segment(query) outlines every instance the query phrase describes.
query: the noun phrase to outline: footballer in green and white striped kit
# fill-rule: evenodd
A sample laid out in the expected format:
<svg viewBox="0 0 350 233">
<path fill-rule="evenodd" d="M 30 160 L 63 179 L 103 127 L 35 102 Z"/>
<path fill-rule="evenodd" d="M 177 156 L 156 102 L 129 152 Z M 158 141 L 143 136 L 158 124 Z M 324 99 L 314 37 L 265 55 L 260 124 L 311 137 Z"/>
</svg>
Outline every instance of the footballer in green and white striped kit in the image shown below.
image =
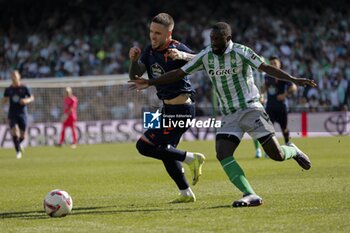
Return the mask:
<svg viewBox="0 0 350 233">
<path fill-rule="evenodd" d="M 238 110 L 243 110 L 248 108 L 264 108 L 260 102 L 260 97 L 259 90 L 254 83 L 253 70 L 257 68 L 265 61 L 247 47 L 237 43 L 233 43 L 230 39 L 228 46 L 223 55 L 219 56 L 214 53 L 210 46 L 201 52 L 199 55 L 184 66 L 182 68 L 185 73 L 191 73 L 201 69 L 205 69 L 215 89 L 221 108 L 223 115 L 229 115 L 222 120 L 226 123 L 222 128 L 218 130 L 217 134 L 224 133 L 236 135 L 240 139 L 243 137 L 244 131 L 249 132 L 254 139 L 255 144 L 259 145 L 257 139 L 274 132 L 273 124 L 263 119 L 260 123 L 263 127 L 256 128 L 255 124 L 250 124 L 257 119 L 249 118 L 245 119 L 246 124 L 254 126 L 246 129 L 242 129 L 234 118 L 240 117 L 246 113 L 239 112 L 230 116 Z M 266 115 L 265 111 L 261 109 L 261 115 L 264 116 Z M 256 151 L 262 153 L 258 147 Z"/>
<path fill-rule="evenodd" d="M 219 100 L 223 115 L 232 114 L 238 110 L 245 109 L 249 106 L 261 106 L 254 103 L 256 103 L 260 96 L 257 88 L 254 83 L 252 67 L 256 69 L 262 64 L 263 60 L 248 47 L 229 41 L 228 46 L 223 55 L 219 56 L 212 51 L 211 46 L 202 51 L 193 59 L 181 68 L 187 74 L 200 70 L 205 69 L 210 78 Z"/>
<path fill-rule="evenodd" d="M 260 142 L 266 153 L 271 159 L 278 161 L 282 161 L 294 158 L 303 169 L 307 170 L 311 168 L 311 163 L 307 155 L 304 153 L 293 144 L 289 146 L 282 146 L 278 143 L 273 126 L 269 118 L 259 100 L 259 92 L 257 88 L 254 84 L 252 73 L 252 68 L 266 73 L 278 79 L 286 81 L 293 82 L 298 85 L 305 85 L 316 86 L 314 81 L 300 78 L 296 78 L 277 68 L 264 63 L 262 59 L 249 48 L 231 41 L 231 28 L 226 22 L 218 22 L 213 27 L 210 35 L 211 41 L 211 45 L 199 53 L 189 62 L 181 68 L 166 73 L 155 79 L 147 80 L 142 78 L 131 81 L 134 83 L 132 87 L 139 90 L 144 89 L 152 85 L 168 84 L 181 79 L 186 75 L 204 69 L 208 73 L 219 100 L 222 112 L 224 116 L 222 120 L 222 127 L 218 129 L 216 137 L 216 156 L 231 182 L 243 193 L 243 197 L 232 204 L 233 207 L 258 206 L 262 204 L 262 199 L 255 192 L 249 183 L 242 169 L 234 158 L 233 154 L 245 132 L 249 133 L 252 137 Z"/>
</svg>

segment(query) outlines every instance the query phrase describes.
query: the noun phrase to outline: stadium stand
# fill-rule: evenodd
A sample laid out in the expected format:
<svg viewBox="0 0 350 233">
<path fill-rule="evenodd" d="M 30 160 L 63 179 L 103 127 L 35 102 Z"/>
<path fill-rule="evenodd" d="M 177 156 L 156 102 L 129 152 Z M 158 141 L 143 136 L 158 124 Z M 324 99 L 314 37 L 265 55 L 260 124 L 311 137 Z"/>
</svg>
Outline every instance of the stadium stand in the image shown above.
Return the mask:
<svg viewBox="0 0 350 233">
<path fill-rule="evenodd" d="M 267 0 L 255 1 L 222 1 L 218 4 L 212 0 L 202 4 L 196 1 L 156 1 L 151 5 L 134 0 L 124 1 L 102 1 L 80 0 L 62 1 L 0 0 L 0 79 L 9 79 L 9 74 L 12 69 L 19 69 L 25 78 L 41 78 L 74 76 L 126 74 L 128 67 L 128 50 L 133 44 L 144 45 L 148 42 L 147 26 L 149 18 L 162 10 L 173 15 L 177 24 L 173 38 L 184 42 L 198 52 L 209 43 L 208 34 L 211 23 L 222 20 L 230 23 L 233 29 L 233 40 L 247 45 L 266 58 L 274 54 L 281 58 L 285 70 L 296 76 L 314 78 L 317 82 L 319 87 L 312 89 L 299 88 L 298 93 L 289 99 L 289 105 L 292 112 L 308 109 L 312 111 L 345 110 L 349 108 L 350 90 L 348 83 L 350 79 L 350 9 L 348 1 L 335 0 L 331 1 L 326 0 L 310 3 L 306 1 L 289 1 L 275 0 L 272 6 Z M 198 106 L 212 106 L 209 80 L 199 74 L 194 80 L 197 91 Z M 208 114 L 206 107 L 202 107 L 199 114 Z"/>
</svg>

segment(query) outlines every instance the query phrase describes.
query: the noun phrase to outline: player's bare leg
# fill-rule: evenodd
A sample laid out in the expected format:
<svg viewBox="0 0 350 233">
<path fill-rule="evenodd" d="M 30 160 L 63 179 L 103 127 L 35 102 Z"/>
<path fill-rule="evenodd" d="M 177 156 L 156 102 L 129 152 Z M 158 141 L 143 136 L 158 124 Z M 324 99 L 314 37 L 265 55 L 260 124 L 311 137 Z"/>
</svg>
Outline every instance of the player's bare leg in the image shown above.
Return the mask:
<svg viewBox="0 0 350 233">
<path fill-rule="evenodd" d="M 292 158 L 300 165 L 303 169 L 308 170 L 311 168 L 311 162 L 308 156 L 293 144 L 291 142 L 290 146 L 284 145 L 281 146 L 278 141 L 275 135 L 269 135 L 259 139 L 260 143 L 261 143 L 267 155 L 272 159 L 276 161 L 281 161 L 288 160 Z"/>
</svg>

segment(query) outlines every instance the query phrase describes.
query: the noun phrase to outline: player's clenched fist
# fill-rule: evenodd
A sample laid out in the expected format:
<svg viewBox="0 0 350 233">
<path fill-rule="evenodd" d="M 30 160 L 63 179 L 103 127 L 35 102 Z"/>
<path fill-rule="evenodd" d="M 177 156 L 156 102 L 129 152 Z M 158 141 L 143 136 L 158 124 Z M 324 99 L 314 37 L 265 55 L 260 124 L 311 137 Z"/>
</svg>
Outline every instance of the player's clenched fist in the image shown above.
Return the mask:
<svg viewBox="0 0 350 233">
<path fill-rule="evenodd" d="M 168 51 L 169 57 L 173 59 L 174 60 L 183 60 L 184 54 L 184 52 L 182 52 L 176 49 L 168 49 Z"/>
<path fill-rule="evenodd" d="M 132 62 L 134 62 L 138 60 L 140 56 L 141 52 L 141 49 L 137 47 L 132 47 L 131 49 L 130 47 L 129 53 L 129 57 Z"/>
</svg>

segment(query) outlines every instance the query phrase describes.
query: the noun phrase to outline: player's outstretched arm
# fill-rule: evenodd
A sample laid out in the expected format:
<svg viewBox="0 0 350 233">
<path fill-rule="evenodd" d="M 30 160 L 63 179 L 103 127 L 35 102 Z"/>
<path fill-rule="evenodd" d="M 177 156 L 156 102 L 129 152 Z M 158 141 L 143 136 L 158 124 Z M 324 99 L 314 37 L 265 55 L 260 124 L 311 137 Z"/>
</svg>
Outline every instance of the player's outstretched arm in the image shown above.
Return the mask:
<svg viewBox="0 0 350 233">
<path fill-rule="evenodd" d="M 20 104 L 22 105 L 26 105 L 34 101 L 35 99 L 33 95 L 29 96 L 31 97 L 24 98 L 20 100 Z"/>
<path fill-rule="evenodd" d="M 168 49 L 169 53 L 169 57 L 173 59 L 174 60 L 182 60 L 189 61 L 195 57 L 196 55 L 197 54 L 192 54 L 184 52 L 174 48 L 175 49 Z"/>
<path fill-rule="evenodd" d="M 141 77 L 136 76 L 136 79 L 128 81 L 131 83 L 131 84 L 130 88 L 140 90 L 145 89 L 152 85 L 160 85 L 167 84 L 179 81 L 185 76 L 186 76 L 186 74 L 183 70 L 179 68 L 168 72 L 160 76 L 159 78 L 153 79 L 148 80 Z"/>
<path fill-rule="evenodd" d="M 173 70 L 166 73 L 162 75 L 158 78 L 149 80 L 149 85 L 161 85 L 173 83 L 179 81 L 185 77 L 186 75 L 186 73 L 180 68 Z"/>
<path fill-rule="evenodd" d="M 259 66 L 259 70 L 264 72 L 277 79 L 294 83 L 297 85 L 302 86 L 308 85 L 312 87 L 316 87 L 317 86 L 314 80 L 307 79 L 301 78 L 297 78 L 290 75 L 284 71 L 273 66 L 263 63 Z"/>
</svg>

